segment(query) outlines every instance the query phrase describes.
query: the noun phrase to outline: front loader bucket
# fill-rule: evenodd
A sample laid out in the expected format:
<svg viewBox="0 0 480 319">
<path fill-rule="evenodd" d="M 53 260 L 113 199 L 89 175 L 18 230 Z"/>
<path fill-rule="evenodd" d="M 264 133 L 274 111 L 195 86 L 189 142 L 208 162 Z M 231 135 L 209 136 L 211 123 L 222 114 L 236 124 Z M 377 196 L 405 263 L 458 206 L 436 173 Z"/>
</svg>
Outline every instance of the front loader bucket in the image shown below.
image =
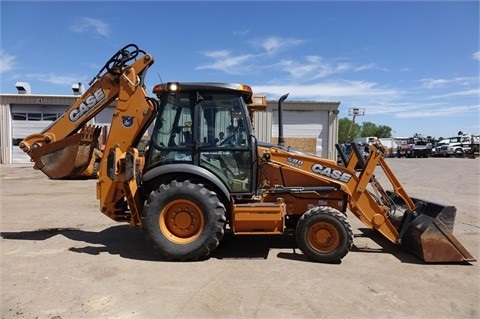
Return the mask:
<svg viewBox="0 0 480 319">
<path fill-rule="evenodd" d="M 456 213 L 456 208 L 453 206 L 448 206 L 415 198 L 411 198 L 415 205 L 414 210 L 406 210 L 398 228 L 401 245 L 408 251 L 429 263 L 458 262 L 467 262 L 476 261 L 474 257 L 468 252 L 453 234 L 453 230 Z M 402 199 L 394 195 L 390 196 L 399 208 L 406 206 Z"/>
<path fill-rule="evenodd" d="M 98 139 L 100 132 L 100 128 L 96 128 L 92 126 L 85 126 L 80 132 L 55 142 L 49 143 L 33 149 L 30 154 L 33 162 L 35 162 L 34 168 L 40 170 L 49 177 L 54 179 L 65 178 L 92 177 L 96 171 L 93 167 L 95 159 L 91 157 L 95 147 L 98 147 Z"/>
</svg>

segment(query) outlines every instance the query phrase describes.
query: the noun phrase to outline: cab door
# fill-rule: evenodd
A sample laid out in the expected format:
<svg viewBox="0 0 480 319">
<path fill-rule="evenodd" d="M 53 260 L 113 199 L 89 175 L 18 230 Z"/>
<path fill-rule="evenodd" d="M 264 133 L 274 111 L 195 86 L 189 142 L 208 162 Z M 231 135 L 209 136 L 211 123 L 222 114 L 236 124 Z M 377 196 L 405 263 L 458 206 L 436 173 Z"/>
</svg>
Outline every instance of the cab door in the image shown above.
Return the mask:
<svg viewBox="0 0 480 319">
<path fill-rule="evenodd" d="M 246 114 L 246 109 L 241 98 L 235 95 L 215 94 L 209 94 L 210 99 L 202 101 L 196 108 L 198 116 L 198 137 L 199 165 L 211 171 L 220 178 L 232 193 L 241 194 L 245 193 L 252 194 L 254 187 L 254 183 L 256 176 L 255 171 L 256 163 L 253 150 L 254 141 L 251 135 L 251 124 Z"/>
</svg>

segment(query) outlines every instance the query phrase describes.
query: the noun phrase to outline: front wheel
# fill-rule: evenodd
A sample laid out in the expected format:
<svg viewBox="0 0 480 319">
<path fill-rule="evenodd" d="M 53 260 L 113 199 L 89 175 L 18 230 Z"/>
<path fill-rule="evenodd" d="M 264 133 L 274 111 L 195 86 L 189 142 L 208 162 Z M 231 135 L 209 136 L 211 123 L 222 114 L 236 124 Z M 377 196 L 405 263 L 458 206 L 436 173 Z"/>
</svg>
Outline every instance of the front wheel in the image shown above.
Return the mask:
<svg viewBox="0 0 480 319">
<path fill-rule="evenodd" d="M 310 209 L 301 216 L 296 227 L 296 239 L 299 247 L 308 259 L 318 262 L 327 263 L 337 262 L 345 256 L 350 250 L 353 244 L 353 232 L 351 227 L 344 214 L 337 210 L 330 207 L 322 206 Z"/>
<path fill-rule="evenodd" d="M 454 153 L 454 156 L 457 157 L 464 157 L 464 150 L 460 148 L 458 149 L 456 149 Z"/>
<path fill-rule="evenodd" d="M 182 261 L 204 259 L 217 247 L 224 234 L 224 227 L 226 222 L 224 205 L 220 201 L 215 193 L 209 190 L 201 184 L 196 184 L 189 181 L 174 181 L 167 185 L 163 184 L 157 190 L 152 192 L 144 207 L 142 214 L 142 226 L 147 244 L 159 255 L 169 260 L 178 260 Z"/>
</svg>

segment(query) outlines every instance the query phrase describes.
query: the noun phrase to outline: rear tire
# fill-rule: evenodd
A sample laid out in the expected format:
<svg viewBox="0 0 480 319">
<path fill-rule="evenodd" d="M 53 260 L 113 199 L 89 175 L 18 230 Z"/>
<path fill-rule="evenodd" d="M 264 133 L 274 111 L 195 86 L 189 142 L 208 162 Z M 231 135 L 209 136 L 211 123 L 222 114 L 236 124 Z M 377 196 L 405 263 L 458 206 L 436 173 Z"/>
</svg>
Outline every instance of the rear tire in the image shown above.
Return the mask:
<svg viewBox="0 0 480 319">
<path fill-rule="evenodd" d="M 325 263 L 332 263 L 337 262 L 343 258 L 350 250 L 353 244 L 353 232 L 351 226 L 344 215 L 336 209 L 330 207 L 323 206 L 310 209 L 301 216 L 296 227 L 296 239 L 299 247 L 307 258 L 313 261 Z"/>
<path fill-rule="evenodd" d="M 220 201 L 215 193 L 209 190 L 201 184 L 195 184 L 188 181 L 173 181 L 168 185 L 162 184 L 157 190 L 152 192 L 144 207 L 142 214 L 142 226 L 147 244 L 152 247 L 155 253 L 169 260 L 178 260 L 182 261 L 204 259 L 217 247 L 224 234 L 224 229 L 226 222 L 224 205 Z"/>
</svg>

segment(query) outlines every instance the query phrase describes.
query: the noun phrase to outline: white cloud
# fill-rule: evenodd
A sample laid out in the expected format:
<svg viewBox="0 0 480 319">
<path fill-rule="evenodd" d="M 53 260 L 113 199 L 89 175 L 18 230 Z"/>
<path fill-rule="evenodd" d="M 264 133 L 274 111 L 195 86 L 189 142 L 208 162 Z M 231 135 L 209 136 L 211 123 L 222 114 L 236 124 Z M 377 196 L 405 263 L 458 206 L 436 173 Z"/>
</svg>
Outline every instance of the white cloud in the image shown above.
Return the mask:
<svg viewBox="0 0 480 319">
<path fill-rule="evenodd" d="M 365 107 L 368 115 L 376 115 L 399 119 L 413 119 L 417 118 L 421 121 L 426 118 L 444 118 L 450 116 L 470 115 L 479 112 L 479 105 L 473 106 L 467 101 L 461 101 L 460 97 L 474 97 L 480 94 L 478 77 L 427 78 L 421 79 L 421 86 L 404 87 L 369 81 L 368 77 L 362 80 L 350 80 L 353 76 L 357 79 L 360 73 L 370 70 L 383 71 L 389 71 L 373 63 L 356 64 L 350 61 L 329 60 L 319 55 L 292 56 L 279 58 L 275 58 L 275 53 L 288 47 L 288 39 L 282 39 L 275 37 L 271 37 L 263 41 L 256 43 L 261 52 L 257 54 L 236 55 L 234 51 L 226 50 L 209 51 L 203 54 L 210 59 L 211 63 L 200 66 L 196 69 L 213 69 L 232 74 L 249 74 L 253 75 L 255 71 L 261 71 L 269 75 L 270 83 L 251 83 L 255 93 L 267 95 L 267 99 L 277 99 L 285 93 L 290 93 L 289 100 L 294 101 L 341 101 L 341 107 L 345 108 L 356 106 Z M 445 101 L 449 97 L 453 97 L 454 104 Z M 296 45 L 301 44 L 301 39 L 290 43 Z M 410 68 L 404 68 L 398 72 L 409 72 Z"/>
<path fill-rule="evenodd" d="M 0 50 L 0 73 L 2 73 L 10 71 L 14 69 L 16 65 L 16 56 L 11 55 L 4 51 L 5 50 Z"/>
<path fill-rule="evenodd" d="M 251 31 L 247 30 L 236 30 L 238 31 L 234 31 L 233 34 L 239 36 L 245 36 Z"/>
<path fill-rule="evenodd" d="M 411 110 L 408 112 L 400 112 L 395 115 L 396 118 L 428 118 L 451 117 L 456 116 L 461 114 L 470 113 L 478 113 L 480 110 L 480 105 L 475 105 L 471 106 L 459 106 L 441 107 L 433 109 L 426 109 L 417 107 L 417 110 Z"/>
<path fill-rule="evenodd" d="M 212 60 L 212 62 L 201 65 L 196 68 L 197 70 L 206 69 L 211 69 L 221 71 L 230 74 L 243 75 L 257 73 L 261 71 L 270 74 L 270 78 L 285 81 L 303 82 L 305 83 L 332 76 L 349 72 L 360 72 L 372 69 L 379 69 L 374 63 L 359 65 L 347 62 L 343 62 L 329 61 L 318 55 L 308 55 L 303 57 L 282 59 L 277 61 L 272 57 L 271 53 L 279 50 L 287 43 L 298 43 L 302 40 L 280 39 L 276 37 L 271 37 L 261 44 L 269 54 L 262 53 L 256 54 L 245 54 L 235 55 L 231 50 L 219 50 L 203 52 L 204 56 Z"/>
<path fill-rule="evenodd" d="M 480 61 L 480 51 L 478 51 L 472 54 L 473 59 Z"/>
<path fill-rule="evenodd" d="M 341 107 L 349 107 L 358 106 L 366 109 L 366 113 L 370 116 L 383 115 L 398 119 L 431 118 L 438 118 L 453 117 L 468 114 L 478 114 L 480 111 L 480 105 L 454 105 L 446 104 L 442 98 L 437 102 L 422 102 L 417 100 L 412 104 L 412 97 L 409 92 L 393 88 L 382 88 L 377 83 L 364 81 L 338 81 L 336 82 L 320 83 L 305 85 L 298 84 L 290 85 L 257 85 L 252 87 L 256 94 L 266 94 L 268 99 L 277 99 L 282 95 L 286 93 L 290 93 L 289 100 L 296 101 L 306 100 L 313 101 L 341 101 Z M 470 91 L 468 93 L 475 93 Z"/>
<path fill-rule="evenodd" d="M 322 57 L 318 56 L 306 56 L 304 62 L 299 62 L 292 60 L 283 60 L 276 64 L 286 72 L 291 75 L 293 79 L 298 79 L 311 80 L 323 78 L 336 74 L 343 73 L 353 69 L 352 65 L 348 63 L 334 63 L 326 62 Z"/>
<path fill-rule="evenodd" d="M 280 79 L 284 81 L 308 82 L 347 72 L 360 72 L 372 69 L 379 69 L 377 65 L 373 63 L 369 63 L 361 65 L 357 65 L 347 62 L 329 61 L 318 55 L 309 55 L 291 58 L 285 58 L 275 61 L 274 54 L 293 46 L 302 44 L 305 40 L 292 38 L 284 38 L 273 36 L 262 39 L 256 39 L 252 41 L 257 49 L 261 48 L 260 53 L 235 54 L 232 50 L 218 50 L 203 52 L 204 56 L 212 60 L 211 62 L 200 65 L 195 69 L 212 69 L 231 74 L 241 75 L 252 74 L 261 70 L 268 73 L 272 79 Z"/>
<path fill-rule="evenodd" d="M 354 67 L 354 71 L 359 72 L 359 71 L 363 71 L 372 69 L 376 69 L 378 67 L 373 63 L 369 63 L 371 64 L 367 64 Z"/>
<path fill-rule="evenodd" d="M 283 49 L 291 46 L 295 46 L 303 43 L 304 41 L 300 39 L 288 38 L 282 38 L 274 36 L 263 39 L 257 40 L 254 42 L 258 42 L 262 48 L 266 51 L 267 54 L 274 54 Z"/>
<path fill-rule="evenodd" d="M 83 33 L 88 32 L 93 30 L 96 33 L 102 36 L 107 37 L 108 37 L 110 32 L 108 24 L 100 20 L 91 18 L 84 17 L 75 22 L 71 27 L 71 29 L 75 32 L 79 33 Z"/>
<path fill-rule="evenodd" d="M 298 100 L 306 99 L 307 100 L 315 100 L 319 101 L 352 99 L 367 98 L 371 100 L 372 98 L 393 97 L 401 93 L 393 89 L 384 89 L 377 87 L 376 83 L 361 81 L 343 81 L 339 82 L 332 82 L 303 85 L 299 84 L 253 86 L 253 89 L 256 94 L 266 94 L 268 98 L 276 98 L 286 93 L 291 93 L 291 99 Z"/>
<path fill-rule="evenodd" d="M 52 73 L 44 74 L 33 73 L 31 74 L 26 74 L 27 78 L 36 80 L 53 84 L 60 85 L 71 85 L 75 83 L 82 82 L 85 80 L 85 77 L 73 74 L 74 75 L 60 75 Z"/>
<path fill-rule="evenodd" d="M 205 56 L 214 60 L 212 63 L 201 65 L 196 68 L 197 70 L 206 69 L 210 69 L 219 70 L 229 74 L 240 74 L 244 72 L 248 69 L 248 65 L 249 61 L 253 58 L 253 55 L 248 54 L 235 56 L 228 50 L 219 50 L 217 51 L 209 51 L 203 53 Z"/>
<path fill-rule="evenodd" d="M 446 79 L 440 79 L 429 78 L 425 79 L 421 79 L 423 86 L 429 89 L 431 89 L 437 87 L 442 87 L 449 83 L 450 83 L 450 81 Z"/>
<path fill-rule="evenodd" d="M 478 84 L 478 78 L 476 77 L 455 77 L 450 79 L 438 78 L 428 78 L 422 79 L 420 80 L 425 88 L 430 89 L 439 88 L 443 88 L 450 85 L 454 85 L 469 86 L 473 85 Z"/>
<path fill-rule="evenodd" d="M 436 95 L 431 98 L 439 98 L 456 97 L 460 97 L 473 96 L 477 97 L 480 96 L 480 88 L 475 88 L 477 89 L 474 89 L 459 91 L 449 93 L 440 95 Z"/>
</svg>

